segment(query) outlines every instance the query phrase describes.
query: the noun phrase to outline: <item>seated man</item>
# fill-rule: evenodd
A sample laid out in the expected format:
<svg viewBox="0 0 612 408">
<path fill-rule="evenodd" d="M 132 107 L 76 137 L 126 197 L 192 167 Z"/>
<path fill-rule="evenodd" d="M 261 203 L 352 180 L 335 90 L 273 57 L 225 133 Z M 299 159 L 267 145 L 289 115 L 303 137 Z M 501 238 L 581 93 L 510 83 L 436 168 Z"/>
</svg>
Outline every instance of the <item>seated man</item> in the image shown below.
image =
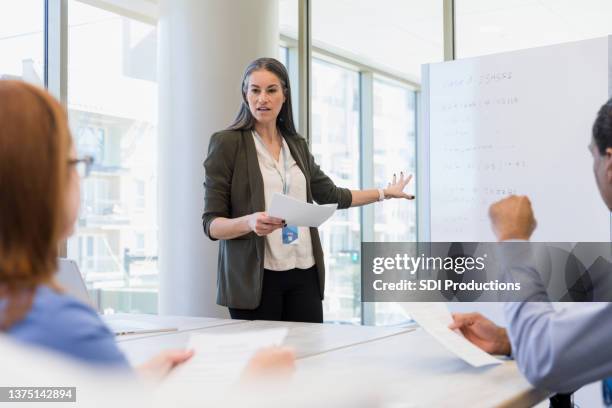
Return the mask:
<svg viewBox="0 0 612 408">
<path fill-rule="evenodd" d="M 465 337 L 484 350 L 494 354 L 512 354 L 522 372 L 533 385 L 556 392 L 570 392 L 586 384 L 612 376 L 612 330 L 612 303 L 581 303 L 557 312 L 549 302 L 538 272 L 515 254 L 507 253 L 502 257 L 508 279 L 530 280 L 535 291 L 530 294 L 529 302 L 514 302 L 505 304 L 505 311 L 508 324 L 507 330 L 499 327 L 478 313 L 456 314 L 451 328 L 461 330 Z M 494 231 L 499 241 L 518 240 L 527 241 L 536 227 L 536 223 L 529 199 L 525 197 L 512 196 L 492 205 L 489 213 Z M 593 165 L 597 186 L 606 205 L 612 210 L 612 98 L 600 110 L 593 127 L 593 135 L 590 148 L 594 160 Z M 606 383 L 604 383 L 604 396 L 606 396 Z"/>
</svg>

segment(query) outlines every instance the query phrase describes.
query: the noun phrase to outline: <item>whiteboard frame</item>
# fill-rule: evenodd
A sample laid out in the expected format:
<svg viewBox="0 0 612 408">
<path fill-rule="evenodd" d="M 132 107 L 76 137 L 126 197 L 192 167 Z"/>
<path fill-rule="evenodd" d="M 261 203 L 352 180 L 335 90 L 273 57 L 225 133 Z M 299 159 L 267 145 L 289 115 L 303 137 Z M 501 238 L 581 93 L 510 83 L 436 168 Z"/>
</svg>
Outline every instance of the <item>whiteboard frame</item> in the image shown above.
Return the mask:
<svg viewBox="0 0 612 408">
<path fill-rule="evenodd" d="M 431 205 L 430 201 L 431 197 L 430 188 L 430 147 L 429 143 L 430 137 L 430 93 L 429 84 L 430 64 L 422 65 L 420 98 L 417 104 L 417 111 L 422 114 L 416 116 L 422 119 L 417 121 L 416 156 L 416 187 L 417 209 L 417 242 L 427 242 L 431 241 Z"/>
<path fill-rule="evenodd" d="M 417 162 L 417 242 L 431 242 L 431 205 L 430 132 L 430 68 L 431 64 L 423 64 L 421 71 L 422 82 L 420 96 L 417 106 L 420 115 L 416 114 L 421 120 L 417 120 L 417 140 L 416 144 Z M 612 98 L 612 35 L 608 35 L 608 98 Z M 610 232 L 610 239 L 612 242 L 612 211 L 609 216 Z M 519 52 L 523 50 L 509 51 L 512 52 Z"/>
<path fill-rule="evenodd" d="M 609 35 L 608 38 L 608 99 L 612 98 L 612 35 Z M 610 213 L 610 238 L 612 242 L 612 213 Z"/>
</svg>

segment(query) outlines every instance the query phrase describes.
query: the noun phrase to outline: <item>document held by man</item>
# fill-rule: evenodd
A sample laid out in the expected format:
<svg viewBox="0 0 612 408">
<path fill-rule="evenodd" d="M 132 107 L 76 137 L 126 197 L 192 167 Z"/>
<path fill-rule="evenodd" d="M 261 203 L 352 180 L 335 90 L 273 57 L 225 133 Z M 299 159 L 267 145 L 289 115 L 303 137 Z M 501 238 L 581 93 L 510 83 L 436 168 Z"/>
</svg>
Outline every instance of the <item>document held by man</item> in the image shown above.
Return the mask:
<svg viewBox="0 0 612 408">
<path fill-rule="evenodd" d="M 196 351 L 191 360 L 176 368 L 167 382 L 174 386 L 225 387 L 236 383 L 239 379 L 248 362 L 259 349 L 274 346 L 281 346 L 288 332 L 288 328 L 279 328 L 247 332 L 224 334 L 200 334 L 191 336 L 188 348 Z"/>
<path fill-rule="evenodd" d="M 280 193 L 275 193 L 272 198 L 271 204 L 267 212 L 269 216 L 275 217 L 285 220 L 288 225 L 308 227 L 318 227 L 333 215 L 338 205 L 336 204 L 317 205 L 301 201 Z"/>
<path fill-rule="evenodd" d="M 452 317 L 445 304 L 438 302 L 405 302 L 399 304 L 423 329 L 447 349 L 469 364 L 475 367 L 479 367 L 497 364 L 501 364 L 502 361 L 490 355 L 470 342 L 460 334 L 447 328 L 452 322 Z"/>
</svg>

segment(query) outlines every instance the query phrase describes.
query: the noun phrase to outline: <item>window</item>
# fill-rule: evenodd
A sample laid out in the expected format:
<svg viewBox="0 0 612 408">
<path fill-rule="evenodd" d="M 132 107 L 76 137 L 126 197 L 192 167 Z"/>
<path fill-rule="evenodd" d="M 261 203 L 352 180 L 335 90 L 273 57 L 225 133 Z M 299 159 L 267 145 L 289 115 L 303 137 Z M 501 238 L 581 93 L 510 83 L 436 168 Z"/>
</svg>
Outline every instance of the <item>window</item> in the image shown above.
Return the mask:
<svg viewBox="0 0 612 408">
<path fill-rule="evenodd" d="M 279 47 L 279 61 L 288 69 L 289 69 L 288 60 L 288 48 L 286 47 Z"/>
<path fill-rule="evenodd" d="M 416 112 L 415 108 L 416 100 L 415 92 L 409 87 L 379 77 L 374 80 L 373 89 L 374 106 L 373 111 L 373 125 L 374 129 L 373 140 L 374 186 L 385 186 L 396 172 L 403 170 L 406 174 L 413 174 L 413 179 L 408 187 L 407 191 L 414 193 L 415 189 L 416 151 Z M 374 242 L 416 242 L 416 203 L 399 200 L 389 200 L 374 206 Z M 376 325 L 395 324 L 409 319 L 403 309 L 394 303 L 379 302 L 374 304 L 375 320 Z"/>
<path fill-rule="evenodd" d="M 415 92 L 408 87 L 378 78 L 374 80 L 374 115 L 373 119 L 374 129 L 373 145 L 374 153 L 374 186 L 385 186 L 391 180 L 394 173 L 401 171 L 414 176 L 406 191 L 414 193 L 416 161 L 416 135 Z M 398 200 L 384 201 L 375 207 L 375 220 L 374 229 L 376 242 L 391 242 L 416 241 L 416 205 Z"/>
<path fill-rule="evenodd" d="M 135 236 L 136 237 L 135 242 L 135 248 L 137 252 L 142 253 L 145 251 L 145 234 L 143 233 L 136 233 Z"/>
<path fill-rule="evenodd" d="M 44 86 L 44 0 L 21 0 L 16 2 L 4 2 L 0 6 L 0 79 L 18 79 L 33 83 L 40 86 Z"/>
<path fill-rule="evenodd" d="M 96 157 L 91 176 L 82 182 L 82 206 L 76 233 L 68 242 L 68 256 L 77 260 L 85 277 L 89 290 L 100 291 L 101 309 L 129 312 L 156 313 L 156 299 L 158 288 L 157 245 L 157 143 L 157 102 L 156 59 L 157 39 L 155 27 L 73 0 L 68 2 L 68 102 L 69 120 L 79 154 L 90 154 Z"/>
<path fill-rule="evenodd" d="M 313 116 L 312 152 L 321 168 L 337 185 L 353 189 L 359 189 L 360 183 L 359 96 L 359 73 L 319 60 L 313 60 L 312 104 Z M 359 323 L 361 319 L 360 292 L 360 209 L 340 210 L 319 229 L 325 258 L 326 270 L 326 294 L 324 304 L 324 316 L 327 321 L 347 321 Z"/>
<path fill-rule="evenodd" d="M 612 34 L 610 22 L 612 18 L 612 2 L 599 0 L 566 1 L 544 0 L 512 0 L 489 0 L 485 2 L 478 0 L 456 0 L 456 34 L 457 56 L 461 58 L 574 41 L 604 36 Z"/>
<path fill-rule="evenodd" d="M 135 180 L 135 209 L 139 211 L 144 211 L 146 208 L 146 182 L 142 180 Z"/>
<path fill-rule="evenodd" d="M 340 186 L 356 189 L 385 185 L 395 171 L 403 170 L 414 175 L 416 168 L 416 92 L 422 63 L 438 62 L 443 59 L 442 2 L 386 0 L 375 4 L 364 0 L 349 2 L 342 0 L 314 0 L 312 4 L 313 57 L 312 64 L 311 130 L 310 135 L 311 150 L 322 169 Z M 360 298 L 360 245 L 362 236 L 379 241 L 412 241 L 416 239 L 416 203 L 384 202 L 370 218 L 369 212 L 361 224 L 361 209 L 341 210 L 319 230 L 326 259 L 327 278 L 324 311 L 326 320 L 360 323 L 362 314 L 368 323 L 374 323 L 378 313 L 373 304 L 365 304 L 362 312 Z M 297 80 L 297 67 L 290 64 L 297 55 L 297 45 L 293 42 L 298 32 L 298 2 L 294 0 L 280 0 L 281 59 L 289 56 L 289 74 Z M 361 129 L 360 123 L 373 123 L 373 147 L 366 157 L 360 157 L 363 137 L 371 137 L 369 129 Z M 389 316 L 393 322 L 406 317 L 381 308 L 383 315 L 378 323 L 386 323 Z M 360 110 L 361 103 L 373 106 L 373 118 L 361 117 L 368 114 L 368 109 Z M 368 92 L 361 93 L 360 87 L 371 85 L 373 93 L 371 101 Z M 367 179 L 360 180 L 362 171 L 371 166 L 374 172 L 365 172 Z M 283 49 L 288 44 L 288 53 Z M 414 181 L 410 188 L 414 191 Z"/>
<path fill-rule="evenodd" d="M 371 188 L 386 185 L 393 173 L 403 170 L 414 174 L 415 168 L 416 113 L 415 93 L 421 74 L 421 64 L 443 61 L 443 2 L 391 0 L 372 1 L 362 0 L 312 0 L 312 41 L 314 54 L 339 65 L 325 64 L 313 59 L 312 84 L 313 88 L 311 141 L 313 152 L 333 157 L 335 146 L 342 146 L 344 156 L 352 162 L 336 157 L 320 165 L 340 185 L 355 188 Z M 360 237 L 375 241 L 416 240 L 416 204 L 403 201 L 377 204 L 372 208 L 342 211 L 334 216 L 334 226 L 323 227 L 328 276 L 325 310 L 325 319 L 357 322 L 376 323 L 376 305 L 367 303 L 360 306 Z M 356 87 L 364 86 L 364 92 L 355 91 L 352 95 L 354 107 L 347 102 L 347 86 L 338 80 L 333 80 L 335 72 L 352 72 Z M 337 118 L 349 118 L 348 111 L 358 117 L 361 122 L 353 124 Z M 288 33 L 294 27 L 287 17 L 281 27 Z M 359 157 L 362 145 L 367 156 Z M 317 103 L 326 109 L 315 109 Z M 374 139 L 360 140 L 360 136 Z M 359 179 L 362 170 L 365 179 Z M 360 112 L 362 102 L 365 109 Z"/>
<path fill-rule="evenodd" d="M 402 0 L 312 0 L 312 25 L 313 43 L 325 48 L 333 49 L 335 53 L 342 54 L 361 63 L 379 67 L 392 72 L 396 72 L 415 81 L 420 78 L 422 63 L 443 61 L 443 1 L 417 0 L 408 1 Z"/>
<path fill-rule="evenodd" d="M 96 127 L 89 125 L 85 126 L 80 126 L 76 129 L 75 138 L 77 142 L 77 150 L 82 154 L 91 155 L 96 163 L 104 163 L 104 149 L 106 145 L 106 133 L 104 128 Z"/>
<path fill-rule="evenodd" d="M 289 36 L 291 38 L 297 39 L 298 35 L 298 0 L 279 0 L 279 30 L 281 34 Z"/>
</svg>

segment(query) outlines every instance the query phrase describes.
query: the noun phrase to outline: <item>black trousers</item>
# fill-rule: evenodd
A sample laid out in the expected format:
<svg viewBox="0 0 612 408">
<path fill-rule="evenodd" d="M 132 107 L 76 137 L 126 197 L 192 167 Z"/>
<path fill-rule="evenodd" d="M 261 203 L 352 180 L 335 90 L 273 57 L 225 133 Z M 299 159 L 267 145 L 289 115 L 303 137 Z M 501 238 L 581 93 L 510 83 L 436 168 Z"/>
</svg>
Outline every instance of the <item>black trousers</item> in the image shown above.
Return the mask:
<svg viewBox="0 0 612 408">
<path fill-rule="evenodd" d="M 316 265 L 308 269 L 294 269 L 286 271 L 275 271 L 264 269 L 264 275 L 261 301 L 258 307 L 252 310 L 229 308 L 230 315 L 233 319 L 252 320 L 265 320 L 323 323 L 322 305 L 318 275 Z"/>
<path fill-rule="evenodd" d="M 572 408 L 576 405 L 573 404 L 573 392 L 568 394 L 556 394 L 549 399 L 550 404 L 549 405 L 550 408 Z"/>
</svg>

